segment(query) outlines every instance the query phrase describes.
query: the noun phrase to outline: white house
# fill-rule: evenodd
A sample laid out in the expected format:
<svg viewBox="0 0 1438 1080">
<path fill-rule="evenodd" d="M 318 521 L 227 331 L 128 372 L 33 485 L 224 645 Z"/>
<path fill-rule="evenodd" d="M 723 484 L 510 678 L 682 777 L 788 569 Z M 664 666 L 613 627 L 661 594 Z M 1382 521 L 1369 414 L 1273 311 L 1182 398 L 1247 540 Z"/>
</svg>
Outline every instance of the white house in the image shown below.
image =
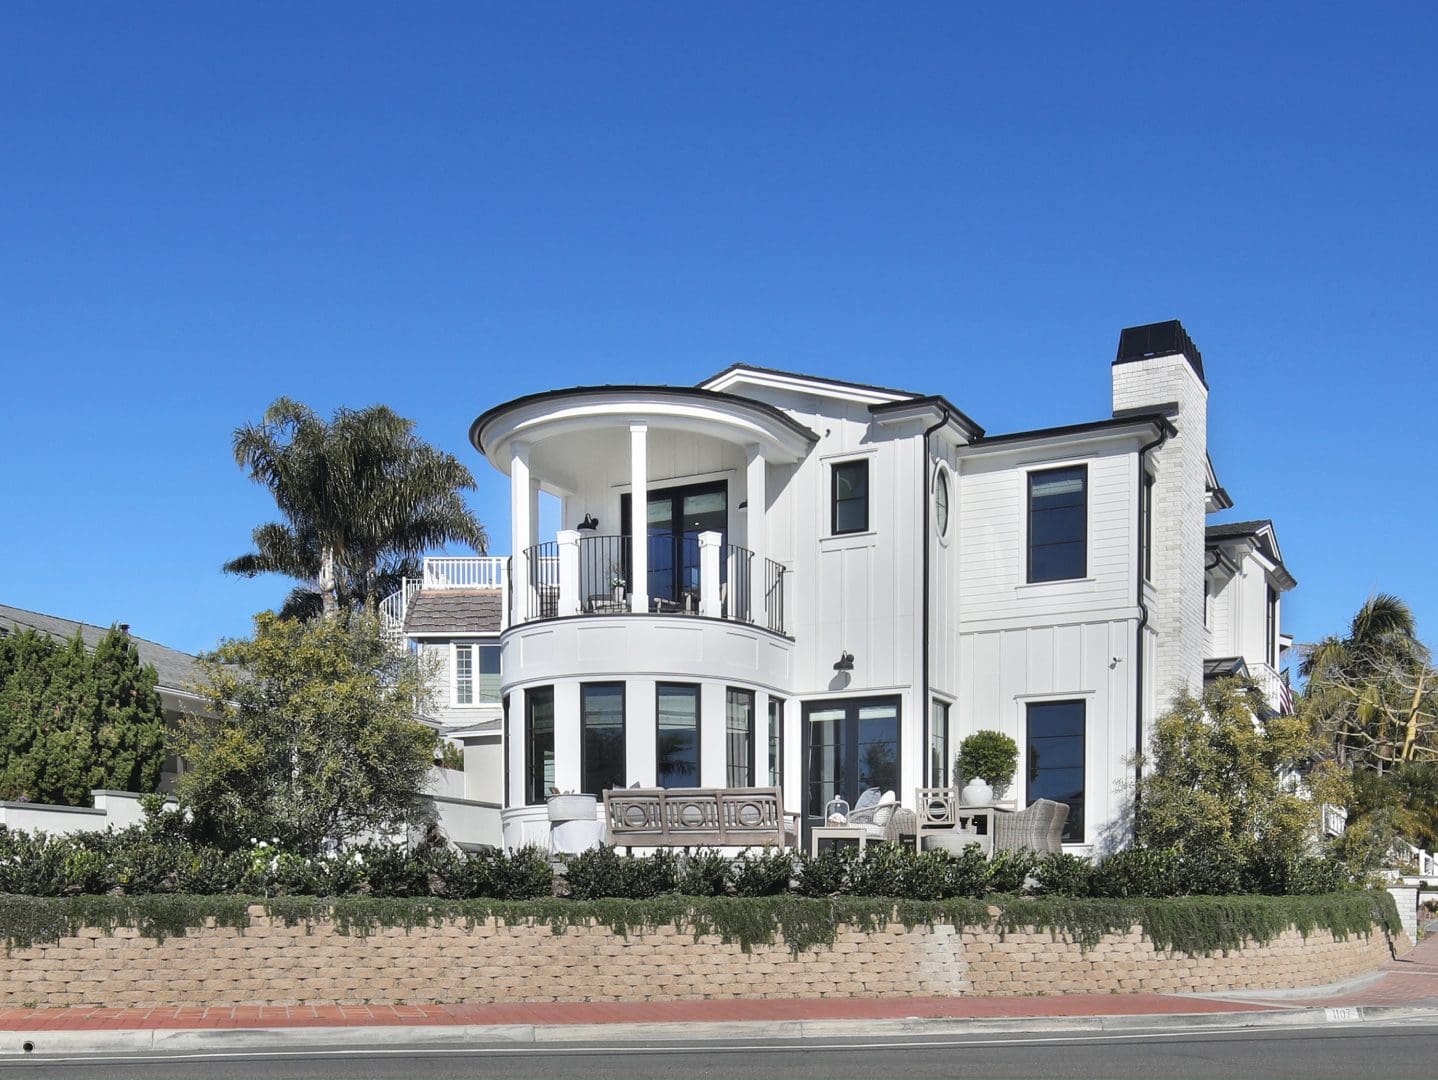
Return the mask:
<svg viewBox="0 0 1438 1080">
<path fill-rule="evenodd" d="M 946 398 L 738 364 L 694 386 L 584 386 L 530 395 L 489 408 L 470 427 L 473 446 L 511 482 L 511 557 L 428 560 L 424 576 L 385 605 L 393 628 L 443 663 L 441 719 L 467 748 L 468 798 L 501 801 L 506 844 L 544 838 L 547 794 L 622 786 L 782 786 L 786 807 L 812 825 L 832 796 L 879 785 L 910 804 L 916 787 L 947 783 L 959 739 L 985 727 L 1012 734 L 1023 754 L 1011 794 L 1020 806 L 1042 795 L 1069 803 L 1068 849 L 1088 853 L 1126 838 L 1125 788 L 1150 721 L 1178 689 L 1200 690 L 1206 675 L 1241 664 L 1281 707 L 1279 596 L 1293 586 L 1268 521 L 1206 528 L 1207 517 L 1232 505 L 1213 472 L 1207 444 L 1208 387 L 1200 355 L 1178 321 L 1124 329 L 1112 369 L 1113 415 L 1064 427 L 991 435 Z M 540 493 L 557 498 L 562 525 L 553 539 L 538 535 Z M 634 508 L 643 506 L 645 529 L 636 534 Z"/>
</svg>

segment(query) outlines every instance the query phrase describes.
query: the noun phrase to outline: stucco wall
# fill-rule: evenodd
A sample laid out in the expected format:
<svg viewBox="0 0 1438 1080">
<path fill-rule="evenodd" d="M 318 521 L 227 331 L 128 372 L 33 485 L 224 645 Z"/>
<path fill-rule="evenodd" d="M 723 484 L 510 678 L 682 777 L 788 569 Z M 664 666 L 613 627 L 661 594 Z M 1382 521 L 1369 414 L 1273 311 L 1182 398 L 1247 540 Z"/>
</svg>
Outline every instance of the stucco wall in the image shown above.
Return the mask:
<svg viewBox="0 0 1438 1080">
<path fill-rule="evenodd" d="M 842 929 L 834 946 L 794 955 L 782 944 L 742 951 L 738 945 L 667 928 L 620 937 L 605 927 L 577 927 L 556 936 L 548 926 L 449 925 L 412 931 L 384 930 L 370 937 L 344 936 L 326 922 L 288 927 L 256 910 L 248 930 L 204 929 L 159 944 L 123 927 L 111 933 L 87 929 L 53 944 L 15 950 L 0 958 L 0 1006 L 306 1004 L 352 1003 L 397 1004 L 572 1000 L 616 1001 L 839 996 L 1019 995 L 1045 992 L 1218 990 L 1316 985 L 1353 977 L 1378 967 L 1390 955 L 1382 933 L 1336 942 L 1324 931 L 1304 939 L 1292 930 L 1265 947 L 1253 946 L 1228 956 L 1172 957 L 1154 951 L 1137 931 L 1108 938 L 1087 952 L 1042 932 L 1009 934 L 1002 942 L 994 932 L 960 931 L 946 925 L 908 930 L 896 924 L 871 934 Z"/>
</svg>

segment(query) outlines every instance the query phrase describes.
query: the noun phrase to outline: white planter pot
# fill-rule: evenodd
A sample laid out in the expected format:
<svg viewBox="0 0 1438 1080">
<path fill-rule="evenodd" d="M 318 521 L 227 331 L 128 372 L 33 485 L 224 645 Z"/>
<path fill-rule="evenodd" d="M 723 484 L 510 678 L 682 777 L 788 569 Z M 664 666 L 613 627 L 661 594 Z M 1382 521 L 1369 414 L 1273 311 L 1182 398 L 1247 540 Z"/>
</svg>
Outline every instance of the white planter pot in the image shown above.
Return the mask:
<svg viewBox="0 0 1438 1080">
<path fill-rule="evenodd" d="M 595 795 L 579 794 L 552 795 L 547 801 L 548 817 L 551 822 L 560 822 L 580 820 L 595 821 L 598 799 Z"/>
<path fill-rule="evenodd" d="M 963 806 L 980 806 L 991 805 L 993 800 L 993 789 L 986 781 L 980 778 L 975 778 L 965 785 L 960 792 L 960 801 Z"/>
</svg>

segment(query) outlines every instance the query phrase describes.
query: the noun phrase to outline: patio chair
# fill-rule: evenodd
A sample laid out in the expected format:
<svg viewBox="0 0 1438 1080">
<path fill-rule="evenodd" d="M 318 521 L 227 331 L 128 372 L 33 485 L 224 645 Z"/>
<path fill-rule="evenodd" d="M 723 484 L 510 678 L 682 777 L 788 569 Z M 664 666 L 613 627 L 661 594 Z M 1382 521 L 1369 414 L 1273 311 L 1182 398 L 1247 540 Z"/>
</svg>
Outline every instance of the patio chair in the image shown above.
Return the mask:
<svg viewBox="0 0 1438 1080">
<path fill-rule="evenodd" d="M 993 848 L 995 852 L 1005 850 L 1029 849 L 1042 853 L 1058 853 L 1062 851 L 1062 834 L 1069 812 L 1068 804 L 1040 798 L 1021 812 L 995 814 L 993 828 Z"/>
</svg>

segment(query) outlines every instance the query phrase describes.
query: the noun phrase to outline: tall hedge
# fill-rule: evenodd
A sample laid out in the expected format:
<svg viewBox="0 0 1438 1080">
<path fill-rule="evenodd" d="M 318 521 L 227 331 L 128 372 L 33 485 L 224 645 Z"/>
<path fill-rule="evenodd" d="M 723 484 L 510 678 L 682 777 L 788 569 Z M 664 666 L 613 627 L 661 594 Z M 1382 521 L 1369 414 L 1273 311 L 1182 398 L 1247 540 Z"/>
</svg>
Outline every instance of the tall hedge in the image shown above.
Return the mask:
<svg viewBox="0 0 1438 1080">
<path fill-rule="evenodd" d="M 137 647 L 126 631 L 113 626 L 92 652 L 79 635 L 63 643 L 32 630 L 0 637 L 0 799 L 88 807 L 92 788 L 152 792 L 157 785 L 166 752 L 163 713 L 154 667 L 140 665 Z"/>
</svg>

